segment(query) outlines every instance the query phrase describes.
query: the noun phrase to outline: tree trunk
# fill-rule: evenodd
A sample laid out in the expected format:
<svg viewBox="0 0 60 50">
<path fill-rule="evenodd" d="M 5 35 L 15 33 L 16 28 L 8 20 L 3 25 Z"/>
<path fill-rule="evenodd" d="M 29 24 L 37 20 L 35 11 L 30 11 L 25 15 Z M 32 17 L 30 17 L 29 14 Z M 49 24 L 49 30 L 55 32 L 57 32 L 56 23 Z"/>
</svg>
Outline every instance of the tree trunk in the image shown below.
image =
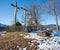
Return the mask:
<svg viewBox="0 0 60 50">
<path fill-rule="evenodd" d="M 59 31 L 58 26 L 58 20 L 57 15 L 55 15 L 56 25 L 56 31 L 58 32 Z"/>
<path fill-rule="evenodd" d="M 26 10 L 24 10 L 24 26 L 26 26 Z"/>
</svg>

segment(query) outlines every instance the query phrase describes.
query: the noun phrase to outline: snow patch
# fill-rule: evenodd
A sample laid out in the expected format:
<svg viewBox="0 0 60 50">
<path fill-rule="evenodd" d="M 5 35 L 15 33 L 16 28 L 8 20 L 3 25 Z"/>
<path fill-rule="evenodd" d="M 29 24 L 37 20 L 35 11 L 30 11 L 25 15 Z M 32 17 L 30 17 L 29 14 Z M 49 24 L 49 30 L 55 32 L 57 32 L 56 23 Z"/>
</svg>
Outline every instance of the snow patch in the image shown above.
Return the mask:
<svg viewBox="0 0 60 50">
<path fill-rule="evenodd" d="M 24 38 L 29 39 L 33 39 L 33 38 L 37 40 L 33 40 L 31 41 L 33 45 L 34 42 L 36 42 L 40 44 L 36 46 L 39 47 L 37 50 L 41 50 L 39 49 L 46 50 L 60 50 L 60 37 L 58 36 L 54 36 L 48 39 L 46 38 L 48 37 L 41 37 L 36 34 L 30 33 L 28 34 L 30 35 L 25 35 Z M 57 31 L 56 33 L 58 33 Z M 59 33 L 60 33 L 60 32 L 59 31 Z"/>
</svg>

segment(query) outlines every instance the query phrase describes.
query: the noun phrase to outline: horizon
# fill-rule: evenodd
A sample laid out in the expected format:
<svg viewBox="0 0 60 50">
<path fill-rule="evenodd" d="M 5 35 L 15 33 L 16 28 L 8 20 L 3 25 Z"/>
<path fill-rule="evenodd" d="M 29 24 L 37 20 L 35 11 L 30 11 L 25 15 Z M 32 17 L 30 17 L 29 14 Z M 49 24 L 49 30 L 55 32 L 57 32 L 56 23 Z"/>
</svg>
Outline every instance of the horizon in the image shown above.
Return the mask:
<svg viewBox="0 0 60 50">
<path fill-rule="evenodd" d="M 14 22 L 14 7 L 13 7 L 9 4 L 13 3 L 14 5 L 16 1 L 19 7 L 24 7 L 24 6 L 26 7 L 30 7 L 31 3 L 35 3 L 35 4 L 37 3 L 41 4 L 39 3 L 44 4 L 49 1 L 47 0 L 40 0 L 42 1 L 38 0 L 23 0 L 25 1 L 21 0 L 13 0 L 15 1 L 11 0 L 7 1 L 9 0 L 0 0 L 0 8 L 1 6 L 0 11 L 0 23 L 3 24 L 8 25 L 12 25 Z M 42 16 L 42 20 L 41 24 L 45 25 L 54 24 L 55 24 L 55 22 L 54 18 L 55 20 L 54 16 L 47 14 L 49 15 L 45 14 L 40 15 Z M 24 24 L 24 20 L 23 22 L 24 18 L 24 14 L 23 10 L 19 10 L 17 14 L 17 20 L 21 23 L 22 23 L 23 26 Z M 59 23 L 60 19 L 59 21 L 60 17 L 58 17 L 58 23 L 60 26 L 60 21 Z M 48 17 L 47 18 L 47 16 L 48 16 Z"/>
</svg>

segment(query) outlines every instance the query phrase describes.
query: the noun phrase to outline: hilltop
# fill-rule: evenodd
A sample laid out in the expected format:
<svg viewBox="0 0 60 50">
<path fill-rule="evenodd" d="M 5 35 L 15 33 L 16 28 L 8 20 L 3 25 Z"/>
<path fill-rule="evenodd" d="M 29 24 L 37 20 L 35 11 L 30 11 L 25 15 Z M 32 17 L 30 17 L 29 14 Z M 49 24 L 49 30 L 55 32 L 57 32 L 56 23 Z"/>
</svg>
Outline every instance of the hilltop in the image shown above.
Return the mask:
<svg viewBox="0 0 60 50">
<path fill-rule="evenodd" d="M 49 38 L 45 36 L 46 37 L 43 37 L 35 33 L 34 35 L 34 33 L 22 32 L 8 32 L 4 35 L 0 36 L 0 50 L 2 49 L 3 50 L 40 50 L 41 49 L 46 50 L 50 50 L 48 49 L 53 50 L 60 50 L 60 37 L 57 36 L 57 37 L 54 36 Z"/>
</svg>

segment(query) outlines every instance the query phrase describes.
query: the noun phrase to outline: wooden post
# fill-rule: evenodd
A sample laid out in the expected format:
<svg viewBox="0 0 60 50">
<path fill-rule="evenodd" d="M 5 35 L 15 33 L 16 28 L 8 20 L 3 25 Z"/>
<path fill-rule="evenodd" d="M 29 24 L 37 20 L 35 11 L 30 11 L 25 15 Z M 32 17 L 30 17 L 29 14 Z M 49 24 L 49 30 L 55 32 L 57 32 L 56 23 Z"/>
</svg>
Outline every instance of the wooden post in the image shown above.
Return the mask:
<svg viewBox="0 0 60 50">
<path fill-rule="evenodd" d="M 24 26 L 26 26 L 26 10 L 24 10 Z"/>
<path fill-rule="evenodd" d="M 20 9 L 17 5 L 17 1 L 16 4 L 11 4 L 11 6 L 15 7 L 14 18 L 14 22 L 16 27 L 16 18 L 18 10 L 19 9 Z"/>
<path fill-rule="evenodd" d="M 29 16 L 29 20 L 30 18 L 29 24 L 32 25 L 32 14 L 30 12 Z"/>
<path fill-rule="evenodd" d="M 24 26 L 26 26 L 26 11 L 29 11 L 24 7 L 25 8 L 22 7 L 20 8 L 24 10 Z"/>
</svg>

